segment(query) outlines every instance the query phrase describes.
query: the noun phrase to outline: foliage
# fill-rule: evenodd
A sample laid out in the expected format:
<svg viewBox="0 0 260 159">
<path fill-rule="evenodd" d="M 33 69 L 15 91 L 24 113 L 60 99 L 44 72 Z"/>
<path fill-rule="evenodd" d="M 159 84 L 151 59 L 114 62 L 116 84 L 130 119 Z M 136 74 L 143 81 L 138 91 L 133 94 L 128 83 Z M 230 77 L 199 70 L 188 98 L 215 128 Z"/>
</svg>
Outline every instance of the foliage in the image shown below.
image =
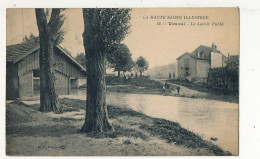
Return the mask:
<svg viewBox="0 0 260 159">
<path fill-rule="evenodd" d="M 223 89 L 227 89 L 233 91 L 238 91 L 239 78 L 239 74 L 237 69 L 231 69 L 230 67 L 226 66 L 227 67 L 220 68 L 216 68 L 210 69 L 209 73 L 208 84 L 209 82 L 212 87 L 214 87 Z"/>
<path fill-rule="evenodd" d="M 89 30 L 87 29 L 83 34 L 84 37 L 94 37 L 94 39 L 88 39 L 84 40 L 84 44 L 88 44 L 91 47 L 98 45 L 100 50 L 104 51 L 104 53 L 108 54 L 112 52 L 111 50 L 116 44 L 120 44 L 121 41 L 125 38 L 128 33 L 130 33 L 130 26 L 131 28 L 130 20 L 131 18 L 130 13 L 131 9 L 123 8 L 122 9 L 112 8 L 103 9 L 99 8 L 91 8 L 87 9 L 83 9 L 83 15 L 85 20 L 86 18 L 86 21 L 84 21 L 84 25 L 88 28 L 96 28 L 93 30 Z"/>
<path fill-rule="evenodd" d="M 114 46 L 115 48 L 112 53 L 110 53 L 107 57 L 108 62 L 110 62 L 112 69 L 113 67 L 115 71 L 124 71 L 122 72 L 130 71 L 134 65 L 134 63 L 131 57 L 131 54 L 128 48 L 125 44 L 121 44 Z"/>
<path fill-rule="evenodd" d="M 65 19 L 65 15 L 61 12 L 67 9 L 36 9 L 39 10 L 43 10 L 43 16 L 44 20 L 48 25 L 50 32 L 51 37 L 52 35 L 52 41 L 53 41 L 55 45 L 62 43 L 64 39 L 64 34 L 65 36 L 66 32 L 64 28 L 61 27 L 63 26 Z M 29 34 L 31 35 L 23 37 L 23 42 L 27 42 L 27 41 L 36 39 L 39 37 L 37 37 L 31 33 Z"/>
<path fill-rule="evenodd" d="M 141 76 L 143 72 L 148 69 L 149 65 L 148 61 L 142 56 L 138 57 L 138 58 L 135 63 L 136 63 L 136 68 L 140 73 Z"/>
<path fill-rule="evenodd" d="M 65 15 L 62 12 L 66 9 L 36 9 L 36 11 L 41 14 L 41 17 L 45 24 L 47 24 L 48 30 L 49 28 L 49 33 L 51 37 L 51 41 L 56 45 L 62 43 L 64 39 L 64 34 L 65 36 L 66 32 L 62 27 L 64 23 L 65 19 Z M 37 16 L 37 12 L 36 13 Z"/>
<path fill-rule="evenodd" d="M 75 58 L 78 62 L 86 68 L 86 64 L 85 53 L 81 52 L 82 53 L 78 53 Z"/>
<path fill-rule="evenodd" d="M 55 12 L 54 14 L 51 13 L 51 15 L 49 23 L 48 22 L 49 27 L 54 28 L 56 27 L 56 29 L 51 29 L 52 36 L 53 35 L 55 35 L 53 40 L 55 45 L 58 44 L 62 43 L 64 39 L 64 34 L 65 36 L 66 32 L 62 27 L 64 23 L 65 17 L 65 15 L 61 13 L 66 9 L 52 9 L 52 12 Z M 55 14 L 56 12 L 59 13 L 59 15 Z M 53 20 L 53 21 L 50 20 L 54 19 Z"/>
<path fill-rule="evenodd" d="M 32 33 L 31 32 L 29 36 L 25 35 L 23 38 L 23 43 L 30 42 L 28 41 L 39 39 Z"/>
</svg>

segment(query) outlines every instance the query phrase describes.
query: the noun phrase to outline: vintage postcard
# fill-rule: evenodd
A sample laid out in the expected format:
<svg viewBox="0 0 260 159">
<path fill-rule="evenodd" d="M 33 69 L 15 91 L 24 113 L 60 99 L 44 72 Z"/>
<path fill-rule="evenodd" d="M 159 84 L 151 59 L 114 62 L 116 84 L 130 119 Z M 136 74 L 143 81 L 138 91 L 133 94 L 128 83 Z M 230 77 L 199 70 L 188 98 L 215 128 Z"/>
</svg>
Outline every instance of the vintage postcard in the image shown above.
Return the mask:
<svg viewBox="0 0 260 159">
<path fill-rule="evenodd" d="M 13 156 L 231 156 L 239 156 L 239 8 L 133 8 L 51 9 L 8 8 L 6 14 L 6 156 Z"/>
</svg>

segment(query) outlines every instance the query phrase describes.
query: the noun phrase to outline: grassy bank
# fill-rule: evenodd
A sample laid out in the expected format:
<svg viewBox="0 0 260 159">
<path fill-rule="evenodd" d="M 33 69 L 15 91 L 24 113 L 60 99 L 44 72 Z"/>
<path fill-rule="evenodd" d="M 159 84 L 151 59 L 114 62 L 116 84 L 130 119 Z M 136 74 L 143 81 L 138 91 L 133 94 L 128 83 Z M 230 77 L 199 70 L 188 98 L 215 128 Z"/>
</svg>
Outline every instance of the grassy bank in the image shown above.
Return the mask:
<svg viewBox="0 0 260 159">
<path fill-rule="evenodd" d="M 139 78 L 141 77 L 135 78 L 131 78 L 127 79 L 120 77 L 121 78 L 115 77 L 106 77 L 106 84 L 109 85 L 129 85 L 138 87 L 142 87 L 156 89 L 161 89 L 164 85 L 160 82 L 156 81 L 146 78 Z"/>
<path fill-rule="evenodd" d="M 134 93 L 137 94 L 152 94 L 168 96 L 173 96 L 189 98 L 198 98 L 214 100 L 222 101 L 226 102 L 237 103 L 239 102 L 239 98 L 235 95 L 229 92 L 226 92 L 222 90 L 216 90 L 200 86 L 195 85 L 190 83 L 180 81 L 172 80 L 166 82 L 169 88 L 162 88 L 165 86 L 163 82 L 155 80 L 153 80 L 145 78 L 134 78 L 128 79 L 113 77 L 107 77 L 106 82 L 107 80 L 107 91 L 114 92 Z M 181 85 L 180 93 L 177 93 L 177 85 Z"/>
<path fill-rule="evenodd" d="M 171 95 L 172 90 L 168 89 L 165 90 L 161 88 L 155 89 L 144 87 L 140 87 L 128 85 L 116 85 L 110 86 L 112 85 L 108 86 L 107 87 L 107 91 L 112 92 L 122 92 L 126 93 L 143 94 L 150 94 L 163 95 L 167 95 L 165 96 Z"/>
<path fill-rule="evenodd" d="M 129 78 L 129 79 L 114 77 L 106 77 L 107 91 L 114 92 L 123 92 L 127 93 L 144 94 L 148 94 L 167 95 L 171 95 L 171 90 L 169 89 L 163 89 L 164 85 L 162 82 L 157 81 L 145 78 L 139 78 L 141 77 L 135 78 Z"/>
<path fill-rule="evenodd" d="M 84 123 L 85 100 L 66 99 L 61 99 L 61 104 L 62 114 L 44 113 L 38 112 L 39 104 L 29 105 L 25 105 L 18 101 L 8 104 L 6 113 L 7 125 L 6 129 L 7 137 L 7 155 L 62 155 L 106 155 L 164 155 L 229 155 L 231 154 L 222 150 L 222 149 L 208 141 L 203 140 L 201 137 L 183 128 L 177 123 L 162 119 L 153 118 L 127 108 L 121 108 L 113 106 L 107 106 L 110 120 L 116 131 L 112 132 L 99 134 L 82 134 L 77 132 Z M 103 150 L 104 147 L 108 147 L 108 149 Z"/>
<path fill-rule="evenodd" d="M 194 85 L 196 84 L 185 82 L 186 81 L 172 80 L 168 80 L 166 81 L 172 84 L 184 86 L 188 88 L 188 89 L 195 90 L 199 92 L 201 92 L 201 94 L 195 95 L 193 97 L 198 98 L 202 98 L 216 100 L 222 101 L 235 103 L 239 103 L 239 99 L 238 95 L 237 95 L 233 92 L 228 91 L 219 89 L 208 88 L 204 86 Z M 192 97 L 192 96 L 193 95 L 189 96 L 187 97 Z M 182 94 L 181 96 L 183 96 Z"/>
</svg>

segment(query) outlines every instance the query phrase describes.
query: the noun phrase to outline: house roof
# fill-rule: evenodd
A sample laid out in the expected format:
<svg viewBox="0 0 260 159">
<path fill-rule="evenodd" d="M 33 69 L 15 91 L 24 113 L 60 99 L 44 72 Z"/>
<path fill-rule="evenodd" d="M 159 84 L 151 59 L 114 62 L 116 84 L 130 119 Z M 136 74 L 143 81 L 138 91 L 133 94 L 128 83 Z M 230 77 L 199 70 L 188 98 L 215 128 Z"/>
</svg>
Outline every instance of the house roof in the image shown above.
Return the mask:
<svg viewBox="0 0 260 159">
<path fill-rule="evenodd" d="M 6 60 L 7 62 L 11 62 L 15 63 L 19 61 L 32 53 L 38 50 L 40 47 L 38 38 L 37 38 L 35 39 L 34 39 L 24 43 L 12 45 L 7 46 L 6 49 Z M 71 56 L 70 52 L 64 49 L 59 45 L 54 46 L 61 51 L 71 62 L 79 67 L 82 71 L 86 72 L 86 69 L 77 61 Z"/>
<path fill-rule="evenodd" d="M 31 40 L 25 43 L 16 44 L 14 45 L 10 45 L 6 47 L 6 61 L 9 62 L 14 62 L 14 60 L 18 57 L 22 55 L 24 55 L 29 52 L 33 52 L 39 48 L 39 44 L 37 39 L 33 39 L 35 40 Z"/>
<path fill-rule="evenodd" d="M 211 58 L 211 56 L 210 55 L 213 50 L 212 47 L 202 45 L 198 46 L 194 51 L 193 50 L 191 54 L 192 54 L 196 57 L 197 52 L 202 53 L 205 55 L 205 59 L 210 60 Z M 222 53 L 218 50 L 214 51 L 217 53 Z"/>
<path fill-rule="evenodd" d="M 178 60 L 184 56 L 184 55 L 188 55 L 193 58 L 197 59 L 206 60 L 211 60 L 211 52 L 213 51 L 212 48 L 212 47 L 201 45 L 199 46 L 190 53 L 186 52 L 177 58 L 177 60 Z M 203 53 L 205 57 L 204 59 L 200 58 L 197 57 L 197 52 L 202 53 Z M 224 56 L 219 50 L 214 51 L 217 53 L 220 53 Z"/>
<path fill-rule="evenodd" d="M 176 59 L 178 60 L 184 56 L 187 55 L 193 58 L 196 58 L 193 54 L 186 52 L 184 53 Z"/>
</svg>

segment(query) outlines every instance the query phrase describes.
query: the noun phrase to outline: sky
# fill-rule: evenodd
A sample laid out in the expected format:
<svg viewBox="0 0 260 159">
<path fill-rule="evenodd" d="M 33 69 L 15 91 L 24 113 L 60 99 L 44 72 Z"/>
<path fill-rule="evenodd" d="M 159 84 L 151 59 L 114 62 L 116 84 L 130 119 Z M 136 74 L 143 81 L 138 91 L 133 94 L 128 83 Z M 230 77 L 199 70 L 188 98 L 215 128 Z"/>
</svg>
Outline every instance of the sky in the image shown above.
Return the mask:
<svg viewBox="0 0 260 159">
<path fill-rule="evenodd" d="M 131 13 L 131 33 L 121 42 L 128 46 L 134 60 L 143 55 L 149 63 L 150 68 L 156 66 L 166 65 L 170 63 L 176 62 L 176 58 L 183 54 L 185 52 L 191 52 L 200 45 L 211 46 L 213 42 L 224 55 L 239 55 L 239 13 L 238 8 L 145 8 L 141 8 L 137 9 L 133 9 Z M 7 45 L 16 44 L 22 42 L 23 35 L 28 35 L 31 33 L 38 35 L 36 20 L 34 9 L 7 9 Z M 77 53 L 84 52 L 83 40 L 82 35 L 84 29 L 83 22 L 82 9 L 68 9 L 64 12 L 66 19 L 63 27 L 67 32 L 64 38 L 66 40 L 60 45 L 71 52 L 74 57 Z M 185 23 L 185 25 L 169 25 L 169 23 Z M 209 23 L 206 25 L 196 25 L 199 23 Z M 193 19 L 199 17 L 205 19 Z M 224 25 L 214 25 L 220 23 Z M 161 25 L 156 24 L 161 23 Z"/>
</svg>

